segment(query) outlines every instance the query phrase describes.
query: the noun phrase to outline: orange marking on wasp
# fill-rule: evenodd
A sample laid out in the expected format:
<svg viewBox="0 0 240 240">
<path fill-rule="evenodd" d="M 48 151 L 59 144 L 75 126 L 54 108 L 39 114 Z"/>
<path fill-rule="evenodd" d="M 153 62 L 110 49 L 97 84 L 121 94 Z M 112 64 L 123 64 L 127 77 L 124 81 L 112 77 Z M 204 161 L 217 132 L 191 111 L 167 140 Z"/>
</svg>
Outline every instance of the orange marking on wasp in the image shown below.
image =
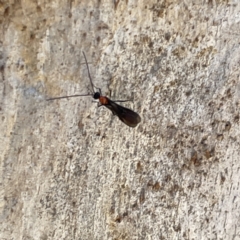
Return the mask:
<svg viewBox="0 0 240 240">
<path fill-rule="evenodd" d="M 99 102 L 103 105 L 107 105 L 109 103 L 108 98 L 104 96 L 100 96 L 99 98 Z"/>
</svg>

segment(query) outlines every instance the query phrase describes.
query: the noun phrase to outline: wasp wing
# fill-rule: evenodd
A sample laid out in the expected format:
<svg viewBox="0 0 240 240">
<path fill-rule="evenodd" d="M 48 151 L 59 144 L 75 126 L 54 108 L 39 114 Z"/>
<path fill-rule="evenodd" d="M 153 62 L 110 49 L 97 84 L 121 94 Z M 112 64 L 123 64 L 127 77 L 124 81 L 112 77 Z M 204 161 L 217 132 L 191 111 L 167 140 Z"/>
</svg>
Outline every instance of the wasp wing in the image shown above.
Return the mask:
<svg viewBox="0 0 240 240">
<path fill-rule="evenodd" d="M 113 114 L 118 116 L 121 121 L 130 127 L 135 127 L 141 122 L 141 118 L 138 113 L 135 112 L 130 109 L 124 107 L 114 102 L 109 99 L 108 100 L 108 104 L 104 105 L 106 107 L 110 110 L 111 110 Z"/>
</svg>

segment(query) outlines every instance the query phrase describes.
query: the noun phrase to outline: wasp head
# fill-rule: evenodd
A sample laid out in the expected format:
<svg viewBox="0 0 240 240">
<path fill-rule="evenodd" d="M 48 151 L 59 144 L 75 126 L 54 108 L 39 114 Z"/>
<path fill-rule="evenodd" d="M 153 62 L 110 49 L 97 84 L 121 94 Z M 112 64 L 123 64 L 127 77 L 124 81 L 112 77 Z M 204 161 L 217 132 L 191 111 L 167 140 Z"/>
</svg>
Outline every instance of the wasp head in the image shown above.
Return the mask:
<svg viewBox="0 0 240 240">
<path fill-rule="evenodd" d="M 101 95 L 99 92 L 95 92 L 93 96 L 94 99 L 99 99 Z"/>
</svg>

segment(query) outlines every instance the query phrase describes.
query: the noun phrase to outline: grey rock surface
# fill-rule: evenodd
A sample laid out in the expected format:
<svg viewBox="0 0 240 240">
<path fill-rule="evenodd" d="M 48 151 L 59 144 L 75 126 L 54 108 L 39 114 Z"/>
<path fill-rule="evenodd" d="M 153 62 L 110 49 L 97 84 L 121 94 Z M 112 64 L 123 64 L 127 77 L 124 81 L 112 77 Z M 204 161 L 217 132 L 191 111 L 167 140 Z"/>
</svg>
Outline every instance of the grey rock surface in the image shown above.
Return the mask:
<svg viewBox="0 0 240 240">
<path fill-rule="evenodd" d="M 240 4 L 238 0 L 132 1 L 48 1 L 44 0 L 30 1 L 3 0 L 0 4 L 1 33 L 0 38 L 0 227 L 0 239 L 29 240 L 70 239 L 153 239 L 240 239 L 240 190 L 239 186 L 240 164 L 240 133 L 239 126 L 240 80 Z M 121 104 L 141 114 L 142 122 L 135 128 L 130 128 L 124 124 L 105 107 L 98 108 L 91 97 L 84 97 L 46 101 L 50 97 L 90 93 L 91 88 L 82 52 L 86 53 L 94 85 L 101 88 L 102 93 L 112 99 L 133 99 L 133 101 Z"/>
</svg>

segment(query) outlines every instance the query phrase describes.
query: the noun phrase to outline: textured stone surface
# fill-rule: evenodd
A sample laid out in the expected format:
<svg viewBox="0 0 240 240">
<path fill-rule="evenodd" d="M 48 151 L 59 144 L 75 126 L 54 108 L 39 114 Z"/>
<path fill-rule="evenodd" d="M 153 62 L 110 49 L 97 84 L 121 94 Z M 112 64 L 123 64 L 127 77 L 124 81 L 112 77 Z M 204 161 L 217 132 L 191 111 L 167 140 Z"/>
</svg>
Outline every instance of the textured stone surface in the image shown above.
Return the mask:
<svg viewBox="0 0 240 240">
<path fill-rule="evenodd" d="M 239 185 L 240 165 L 239 161 L 240 147 L 239 113 L 240 95 L 240 5 L 238 0 L 157 1 L 67 1 L 27 0 L 23 1 L 5 0 L 0 3 L 1 32 L 0 37 L 0 140 L 1 167 L 0 190 L 0 239 L 200 239 L 240 239 L 240 190 Z M 87 93 L 91 90 L 82 51 L 87 55 L 94 84 L 102 89 L 103 93 L 114 99 L 134 98 L 134 102 L 123 104 L 141 114 L 142 121 L 136 129 L 130 129 L 104 108 L 97 108 L 91 97 L 87 97 L 57 100 L 50 102 L 44 100 L 49 97 L 82 93 Z"/>
</svg>

